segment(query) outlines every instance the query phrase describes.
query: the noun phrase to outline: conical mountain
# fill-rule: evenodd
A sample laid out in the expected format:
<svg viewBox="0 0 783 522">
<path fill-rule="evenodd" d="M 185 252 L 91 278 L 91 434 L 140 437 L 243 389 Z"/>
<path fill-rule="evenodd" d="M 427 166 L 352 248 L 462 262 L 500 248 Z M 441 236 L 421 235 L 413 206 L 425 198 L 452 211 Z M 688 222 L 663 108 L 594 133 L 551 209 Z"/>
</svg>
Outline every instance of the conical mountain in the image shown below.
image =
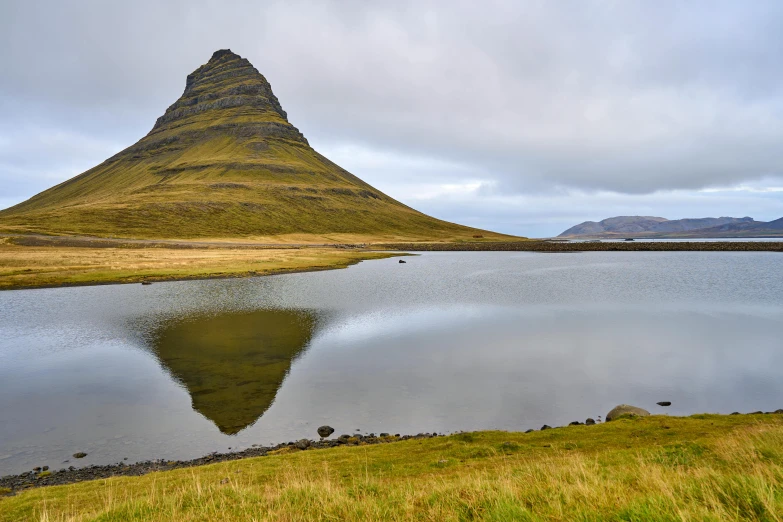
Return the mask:
<svg viewBox="0 0 783 522">
<path fill-rule="evenodd" d="M 247 60 L 228 50 L 220 50 L 204 65 L 188 76 L 184 93 L 157 121 L 151 131 L 140 141 L 88 171 L 0 213 L 0 227 L 6 231 L 149 238 L 264 237 L 294 236 L 441 239 L 469 237 L 478 233 L 488 237 L 497 235 L 433 219 L 392 199 L 317 153 L 295 126 L 291 124 L 266 79 Z"/>
</svg>

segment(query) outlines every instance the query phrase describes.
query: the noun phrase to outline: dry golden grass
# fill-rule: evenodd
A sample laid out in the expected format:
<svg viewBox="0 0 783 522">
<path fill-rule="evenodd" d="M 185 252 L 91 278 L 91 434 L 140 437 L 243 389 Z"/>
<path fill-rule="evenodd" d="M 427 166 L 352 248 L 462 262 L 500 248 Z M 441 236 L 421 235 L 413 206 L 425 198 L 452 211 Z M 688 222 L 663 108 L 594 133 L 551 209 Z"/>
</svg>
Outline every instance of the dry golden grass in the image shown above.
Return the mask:
<svg viewBox="0 0 783 522">
<path fill-rule="evenodd" d="M 18 246 L 0 239 L 0 289 L 7 289 L 73 285 L 116 283 L 256 275 L 261 275 L 291 271 L 343 268 L 362 260 L 389 257 L 389 254 L 329 248 L 278 248 L 274 249 L 220 248 L 179 249 L 173 248 L 122 248 L 38 247 Z"/>
<path fill-rule="evenodd" d="M 29 491 L 0 501 L 0 520 L 73 521 L 211 521 L 410 520 L 443 521 L 481 520 L 502 521 L 520 520 L 657 521 L 747 520 L 778 521 L 783 520 L 783 415 L 729 417 L 724 416 L 664 417 L 619 421 L 592 427 L 570 427 L 529 434 L 488 432 L 382 445 L 299 452 L 153 474 L 136 478 L 119 478 Z"/>
</svg>

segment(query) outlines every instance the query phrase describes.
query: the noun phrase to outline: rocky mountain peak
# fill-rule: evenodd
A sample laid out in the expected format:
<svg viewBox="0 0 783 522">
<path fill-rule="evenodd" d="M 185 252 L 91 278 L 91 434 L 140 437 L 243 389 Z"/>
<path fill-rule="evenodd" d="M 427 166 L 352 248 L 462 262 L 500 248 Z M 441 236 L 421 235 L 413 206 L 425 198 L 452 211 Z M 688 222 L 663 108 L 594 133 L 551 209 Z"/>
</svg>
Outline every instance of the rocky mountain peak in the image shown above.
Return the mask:
<svg viewBox="0 0 783 522">
<path fill-rule="evenodd" d="M 209 62 L 213 62 L 219 59 L 224 56 L 229 56 L 233 57 L 240 58 L 236 53 L 234 53 L 229 49 L 222 49 L 214 52 Z"/>
<path fill-rule="evenodd" d="M 246 59 L 227 49 L 215 51 L 207 63 L 201 66 L 187 77 L 185 90 L 180 98 L 167 109 L 166 113 L 157 120 L 151 134 L 170 129 L 203 125 L 211 120 L 241 120 L 244 124 L 271 123 L 289 126 L 286 113 L 283 109 L 265 77 Z M 305 139 L 294 129 L 300 140 Z"/>
</svg>

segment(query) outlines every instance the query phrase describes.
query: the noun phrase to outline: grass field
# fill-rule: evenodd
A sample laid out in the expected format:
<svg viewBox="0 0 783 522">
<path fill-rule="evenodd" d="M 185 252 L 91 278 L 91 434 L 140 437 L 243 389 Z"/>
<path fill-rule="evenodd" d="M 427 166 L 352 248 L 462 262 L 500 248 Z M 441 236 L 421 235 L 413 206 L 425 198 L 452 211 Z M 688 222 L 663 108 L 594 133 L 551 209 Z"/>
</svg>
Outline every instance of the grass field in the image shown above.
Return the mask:
<svg viewBox="0 0 783 522">
<path fill-rule="evenodd" d="M 0 238 L 0 290 L 57 286 L 136 282 L 260 275 L 297 271 L 343 268 L 363 260 L 390 257 L 387 253 L 329 248 L 279 248 L 273 249 L 257 248 L 104 248 L 44 246 L 19 246 Z"/>
<path fill-rule="evenodd" d="M 783 517 L 783 414 L 723 416 L 702 414 L 686 418 L 658 416 L 641 419 L 623 419 L 598 426 L 575 426 L 531 433 L 483 432 L 379 445 L 302 451 L 128 478 L 117 478 L 27 491 L 0 500 L 0 521 L 34 520 L 39 521 L 230 521 L 249 520 L 320 521 L 413 520 L 442 521 L 483 520 L 565 520 L 606 521 L 743 520 L 780 521 Z"/>
</svg>

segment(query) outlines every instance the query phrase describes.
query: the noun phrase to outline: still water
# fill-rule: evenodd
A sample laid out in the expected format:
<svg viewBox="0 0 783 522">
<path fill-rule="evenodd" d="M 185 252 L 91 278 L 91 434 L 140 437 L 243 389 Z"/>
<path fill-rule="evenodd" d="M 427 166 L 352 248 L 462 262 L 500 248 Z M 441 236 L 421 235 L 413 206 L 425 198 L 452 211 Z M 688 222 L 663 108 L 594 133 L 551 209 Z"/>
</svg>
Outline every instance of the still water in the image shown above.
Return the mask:
<svg viewBox="0 0 783 522">
<path fill-rule="evenodd" d="M 480 252 L 472 253 L 424 253 L 399 264 L 397 259 L 369 261 L 345 270 L 254 278 L 0 292 L 0 475 L 28 470 L 35 466 L 62 467 L 155 458 L 186 459 L 217 451 L 316 437 L 316 427 L 329 423 L 340 433 L 408 433 L 487 429 L 520 430 L 602 416 L 617 403 L 629 403 L 666 414 L 771 410 L 783 407 L 783 254 L 763 252 L 592 252 L 563 254 Z M 75 462 L 72 453 L 86 451 L 89 457 Z M 674 404 L 665 410 L 654 404 L 666 399 Z"/>
</svg>

